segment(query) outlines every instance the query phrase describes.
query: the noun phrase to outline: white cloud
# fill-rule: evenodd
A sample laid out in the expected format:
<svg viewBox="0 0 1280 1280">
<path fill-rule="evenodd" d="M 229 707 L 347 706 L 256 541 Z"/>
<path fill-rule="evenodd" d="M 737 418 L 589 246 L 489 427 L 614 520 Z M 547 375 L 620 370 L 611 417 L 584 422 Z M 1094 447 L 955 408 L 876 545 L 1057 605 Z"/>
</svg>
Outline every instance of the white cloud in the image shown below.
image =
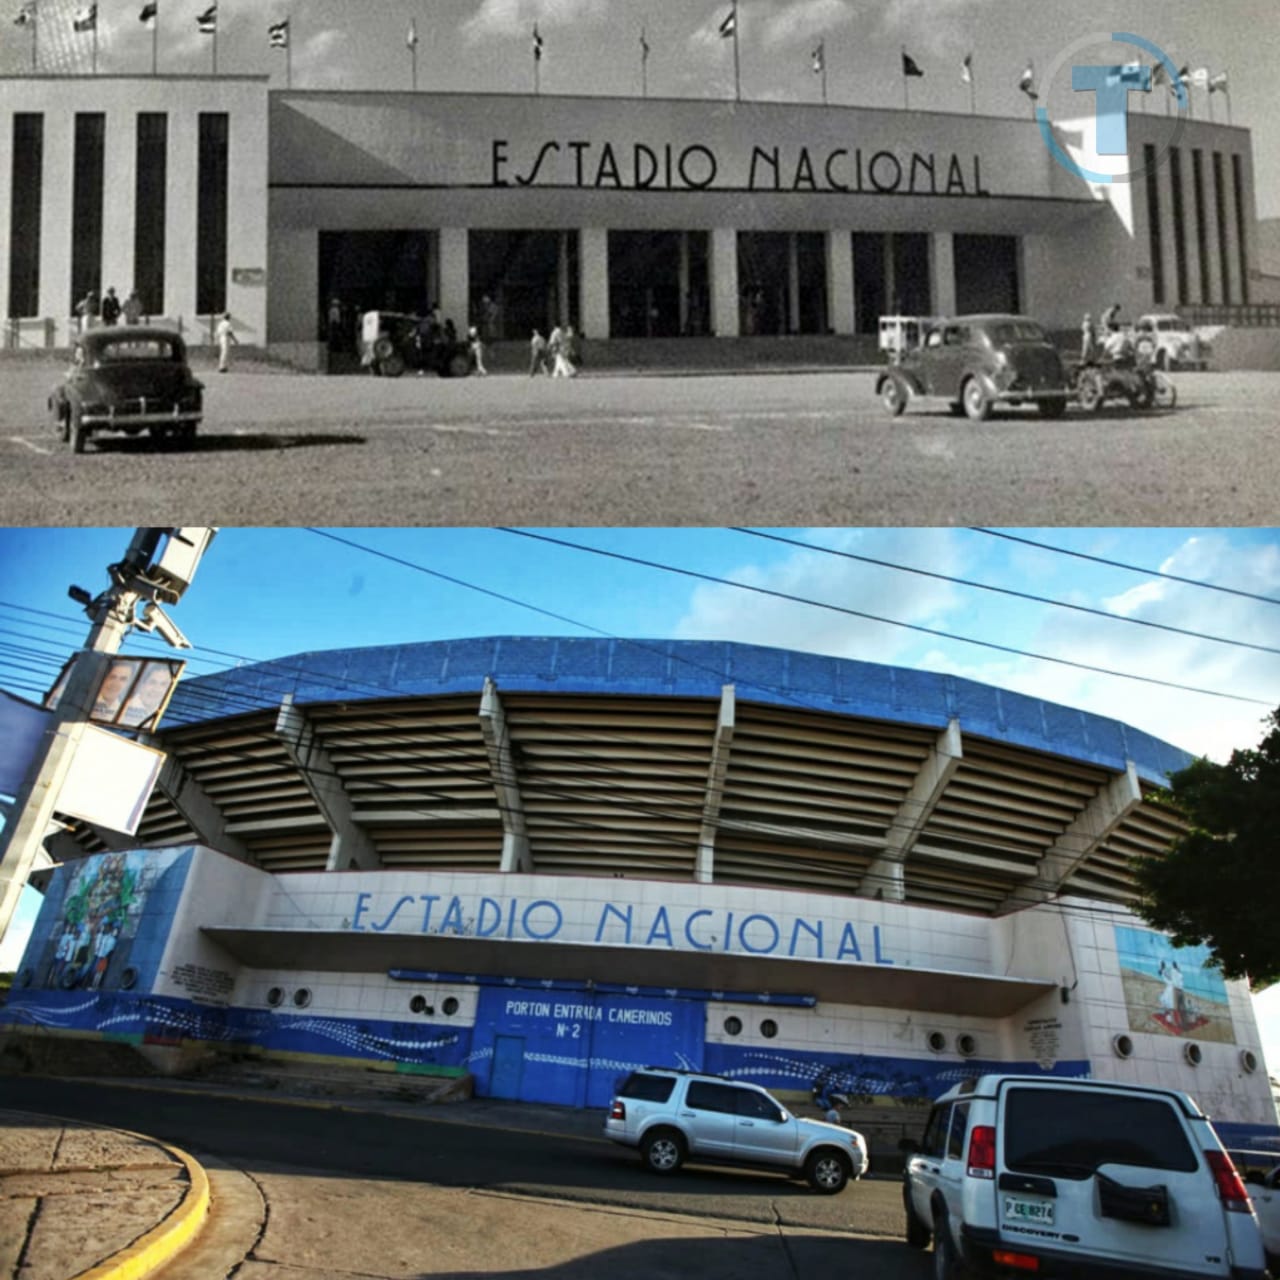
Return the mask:
<svg viewBox="0 0 1280 1280">
<path fill-rule="evenodd" d="M 461 31 L 467 42 L 475 42 L 491 36 L 507 37 L 527 34 L 536 21 L 542 31 L 584 22 L 602 22 L 609 14 L 608 0 L 483 0 L 476 13 L 462 24 Z"/>
<path fill-rule="evenodd" d="M 770 5 L 761 27 L 761 43 L 768 49 L 792 46 L 806 42 L 850 24 L 854 17 L 853 5 L 847 0 L 791 0 L 781 6 Z M 756 11 L 743 8 L 741 12 L 745 22 L 747 14 Z"/>
</svg>

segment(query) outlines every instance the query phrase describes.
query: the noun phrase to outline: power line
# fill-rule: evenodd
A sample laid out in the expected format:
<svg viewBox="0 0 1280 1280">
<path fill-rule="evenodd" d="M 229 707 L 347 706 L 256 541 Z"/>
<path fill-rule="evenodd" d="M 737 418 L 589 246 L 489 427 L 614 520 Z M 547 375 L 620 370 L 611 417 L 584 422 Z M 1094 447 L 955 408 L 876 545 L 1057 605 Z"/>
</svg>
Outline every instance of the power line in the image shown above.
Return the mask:
<svg viewBox="0 0 1280 1280">
<path fill-rule="evenodd" d="M 1065 609 L 1116 622 L 1159 630 L 1200 640 L 1272 654 L 1280 655 L 1280 648 L 1217 636 L 1146 619 L 1115 614 L 1104 610 L 1003 587 L 884 560 L 780 535 L 743 527 L 731 527 L 734 532 L 854 561 L 1050 606 Z"/>
<path fill-rule="evenodd" d="M 881 623 L 948 640 L 1066 667 L 1176 690 L 1261 706 L 1271 707 L 1270 701 L 1182 684 L 1178 682 L 1116 670 L 981 640 L 942 630 L 811 599 L 774 589 L 743 583 L 713 575 L 529 531 L 507 527 L 498 527 L 501 532 L 612 559 L 794 603 Z"/>
<path fill-rule="evenodd" d="M 1037 541 L 1023 536 L 983 527 L 969 527 L 970 531 L 1052 552 L 1135 573 L 1271 604 L 1280 605 L 1280 599 L 1203 581 L 1171 574 Z"/>
</svg>

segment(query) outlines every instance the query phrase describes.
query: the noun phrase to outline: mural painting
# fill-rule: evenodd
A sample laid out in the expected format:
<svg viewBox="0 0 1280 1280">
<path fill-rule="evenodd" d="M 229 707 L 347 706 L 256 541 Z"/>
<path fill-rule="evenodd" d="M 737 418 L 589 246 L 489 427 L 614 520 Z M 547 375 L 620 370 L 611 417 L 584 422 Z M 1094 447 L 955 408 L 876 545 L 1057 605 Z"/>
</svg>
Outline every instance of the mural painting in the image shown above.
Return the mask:
<svg viewBox="0 0 1280 1280">
<path fill-rule="evenodd" d="M 1145 930 L 1115 926 L 1116 946 L 1130 1030 L 1227 1043 L 1234 1042 L 1235 1038 L 1225 982 L 1220 971 L 1209 962 L 1209 947 L 1175 947 L 1164 935 Z"/>
</svg>

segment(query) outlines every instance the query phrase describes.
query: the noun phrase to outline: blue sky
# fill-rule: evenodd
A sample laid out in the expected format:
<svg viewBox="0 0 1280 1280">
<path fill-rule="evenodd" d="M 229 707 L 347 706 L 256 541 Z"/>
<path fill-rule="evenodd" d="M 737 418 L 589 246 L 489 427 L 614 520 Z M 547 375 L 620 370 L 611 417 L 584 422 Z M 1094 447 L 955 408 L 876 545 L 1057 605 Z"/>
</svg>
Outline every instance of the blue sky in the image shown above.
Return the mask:
<svg viewBox="0 0 1280 1280">
<path fill-rule="evenodd" d="M 1263 715 L 1280 703 L 1280 655 L 1152 629 L 1123 619 L 1157 623 L 1264 647 L 1280 647 L 1280 605 L 1100 565 L 965 529 L 777 530 L 786 539 L 1079 604 L 1114 616 L 1102 619 L 724 529 L 578 529 L 534 531 L 588 546 L 909 624 L 1256 701 L 1236 701 L 1087 672 L 815 607 L 483 528 L 332 530 L 357 548 L 304 529 L 228 529 L 219 532 L 189 592 L 170 614 L 197 647 L 188 656 L 192 674 L 318 649 L 498 634 L 731 639 L 952 673 L 1117 718 L 1192 751 L 1223 759 L 1233 748 L 1257 745 Z M 124 554 L 132 529 L 0 529 L 0 687 L 34 700 L 49 686 L 67 654 L 85 638 L 86 619 L 65 593 L 72 582 L 96 594 L 107 585 L 106 566 Z M 1280 529 L 1073 529 L 1011 530 L 1020 537 L 1280 601 Z M 1270 991 L 1258 1000 L 1270 1064 L 1280 1069 L 1280 993 Z M 153 652 L 157 642 L 138 636 L 127 648 Z M 398 558 L 457 581 L 446 580 L 371 553 Z M 0 944 L 0 966 L 15 943 Z"/>
<path fill-rule="evenodd" d="M 1279 12 L 1273 0 L 1077 0 L 1064 5 L 996 0 L 739 0 L 739 35 L 744 98 L 819 102 L 819 80 L 811 70 L 811 52 L 823 40 L 830 102 L 897 107 L 902 100 L 898 53 L 905 44 L 926 75 L 912 84 L 912 107 L 967 112 L 970 100 L 958 72 L 965 53 L 973 52 L 978 111 L 998 115 L 1028 115 L 1017 81 L 1029 58 L 1046 69 L 1066 46 L 1088 34 L 1136 33 L 1164 48 L 1176 62 L 1229 74 L 1233 122 L 1263 130 L 1255 140 L 1261 215 L 1280 216 L 1280 143 L 1270 121 Z M 406 37 L 411 20 L 416 26 L 419 88 L 450 91 L 529 92 L 533 85 L 531 30 L 536 21 L 545 44 L 540 78 L 543 93 L 640 94 L 640 31 L 643 26 L 651 52 L 646 69 L 651 97 L 733 97 L 732 44 L 716 34 L 732 0 L 378 0 L 358 6 L 339 0 L 219 0 L 218 71 L 269 75 L 283 87 L 286 57 L 267 45 L 266 26 L 288 16 L 293 29 L 292 72 L 294 87 L 363 89 L 410 88 L 412 71 Z M 148 73 L 151 67 L 152 35 L 138 20 L 142 0 L 99 0 L 98 67 L 100 74 Z M 198 32 L 195 19 L 208 0 L 160 0 L 159 67 L 162 73 L 204 73 L 212 67 L 212 38 Z M 89 71 L 92 37 L 73 34 L 71 20 L 83 0 L 42 0 L 41 68 L 52 72 Z M 0 74 L 24 73 L 30 66 L 30 36 L 6 19 L 0 25 Z M 1073 96 L 1067 84 L 1056 86 L 1048 101 L 1063 106 Z M 1196 112 L 1205 115 L 1209 101 L 1197 94 Z M 1225 101 L 1213 104 L 1223 120 Z M 7 0 L 14 15 L 21 0 Z"/>
</svg>

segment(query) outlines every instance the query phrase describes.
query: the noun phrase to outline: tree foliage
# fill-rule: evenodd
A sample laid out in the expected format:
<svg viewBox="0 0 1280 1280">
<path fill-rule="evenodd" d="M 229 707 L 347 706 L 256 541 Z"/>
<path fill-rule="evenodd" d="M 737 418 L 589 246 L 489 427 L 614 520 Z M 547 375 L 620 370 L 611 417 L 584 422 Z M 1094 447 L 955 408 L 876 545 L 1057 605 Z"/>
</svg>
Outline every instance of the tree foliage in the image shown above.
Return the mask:
<svg viewBox="0 0 1280 1280">
<path fill-rule="evenodd" d="M 1213 959 L 1228 978 L 1249 978 L 1256 989 L 1280 979 L 1280 799 L 1280 711 L 1267 716 L 1265 736 L 1256 749 L 1234 751 L 1225 765 L 1201 758 L 1171 776 L 1165 798 L 1184 816 L 1190 828 L 1163 857 L 1141 859 L 1136 870 L 1143 897 L 1137 911 L 1148 923 L 1170 935 L 1176 945 L 1209 945 Z"/>
</svg>

